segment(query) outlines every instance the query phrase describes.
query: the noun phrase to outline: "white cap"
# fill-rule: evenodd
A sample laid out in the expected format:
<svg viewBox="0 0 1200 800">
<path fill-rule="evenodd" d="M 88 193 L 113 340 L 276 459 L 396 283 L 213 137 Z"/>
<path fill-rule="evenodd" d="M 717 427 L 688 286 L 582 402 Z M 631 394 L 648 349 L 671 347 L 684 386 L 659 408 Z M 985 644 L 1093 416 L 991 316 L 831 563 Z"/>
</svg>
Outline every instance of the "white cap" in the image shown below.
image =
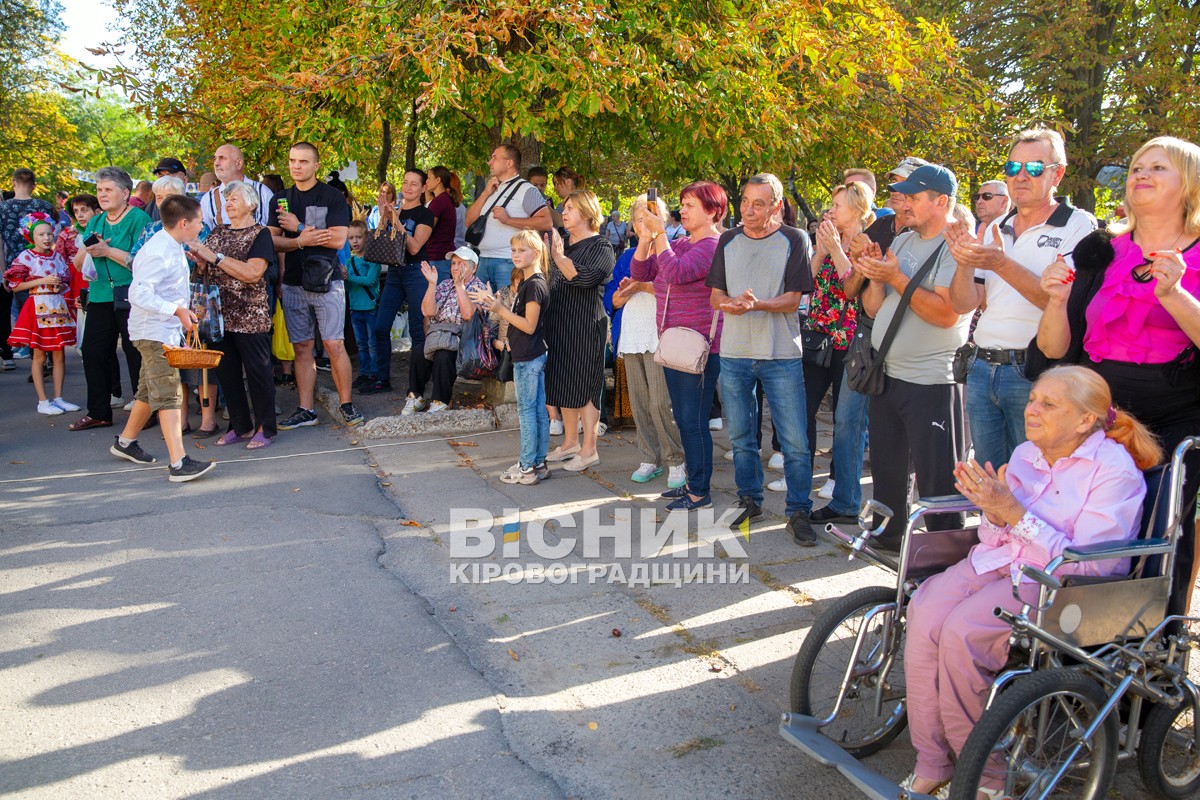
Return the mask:
<svg viewBox="0 0 1200 800">
<path fill-rule="evenodd" d="M 472 263 L 478 268 L 479 263 L 479 256 L 474 250 L 467 246 L 462 246 L 453 251 L 451 255 Z"/>
</svg>

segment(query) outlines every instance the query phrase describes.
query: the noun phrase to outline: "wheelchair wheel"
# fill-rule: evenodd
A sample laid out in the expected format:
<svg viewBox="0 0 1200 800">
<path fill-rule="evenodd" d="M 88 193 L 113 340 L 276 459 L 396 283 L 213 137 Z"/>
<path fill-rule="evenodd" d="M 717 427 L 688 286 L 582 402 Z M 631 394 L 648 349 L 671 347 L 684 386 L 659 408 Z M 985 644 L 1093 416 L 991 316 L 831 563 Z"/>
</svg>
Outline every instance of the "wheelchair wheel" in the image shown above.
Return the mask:
<svg viewBox="0 0 1200 800">
<path fill-rule="evenodd" d="M 1018 681 L 1000 695 L 975 726 L 957 761 L 950 800 L 973 800 L 983 779 L 1003 784 L 1004 797 L 1016 799 L 1042 797 L 1054 775 L 1071 759 L 1071 765 L 1047 798 L 1090 800 L 1106 797 L 1116 768 L 1119 745 L 1118 714 L 1109 714 L 1089 744 L 1072 760 L 1070 753 L 1080 741 L 1079 735 L 1096 720 L 1107 698 L 1104 690 L 1097 682 L 1074 670 L 1054 669 L 1034 673 Z"/>
<path fill-rule="evenodd" d="M 812 626 L 795 660 L 791 683 L 791 708 L 793 712 L 823 719 L 833 711 L 852 651 L 866 614 L 877 605 L 895 602 L 896 589 L 881 587 L 868 587 L 856 591 L 835 602 Z M 823 733 L 856 758 L 872 754 L 889 744 L 906 727 L 905 688 L 902 655 L 902 627 L 892 635 L 894 654 L 887 677 L 881 714 L 874 713 L 879 680 L 878 669 L 853 678 L 837 718 L 822 729 Z M 866 665 L 885 656 L 889 643 L 883 641 L 883 620 L 876 618 L 872 623 L 857 660 L 859 665 Z"/>
<path fill-rule="evenodd" d="M 1174 709 L 1164 704 L 1156 704 L 1147 715 L 1138 750 L 1138 767 L 1145 786 L 1156 796 L 1170 800 L 1180 800 L 1200 794 L 1200 744 L 1195 737 L 1193 705 L 1187 699 Z"/>
</svg>

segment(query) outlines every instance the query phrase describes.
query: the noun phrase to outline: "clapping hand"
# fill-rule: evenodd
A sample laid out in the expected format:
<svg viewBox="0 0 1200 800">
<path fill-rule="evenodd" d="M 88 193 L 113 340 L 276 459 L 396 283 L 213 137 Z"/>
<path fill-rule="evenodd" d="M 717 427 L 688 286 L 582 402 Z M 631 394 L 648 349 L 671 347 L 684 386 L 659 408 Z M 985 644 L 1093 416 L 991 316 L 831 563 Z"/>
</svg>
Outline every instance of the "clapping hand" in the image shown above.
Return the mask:
<svg viewBox="0 0 1200 800">
<path fill-rule="evenodd" d="M 889 251 L 886 256 L 874 255 L 879 252 L 878 244 L 872 243 L 865 253 L 854 263 L 855 269 L 866 278 L 883 283 L 889 283 L 900 273 L 899 262 L 894 252 Z"/>
<path fill-rule="evenodd" d="M 997 472 L 990 462 L 982 467 L 973 459 L 967 462 L 958 462 L 954 468 L 955 487 L 966 499 L 980 508 L 992 523 L 998 525 L 1015 524 L 1024 514 L 1026 510 L 1009 489 L 1005 480 L 1007 465 L 1002 465 Z"/>
<path fill-rule="evenodd" d="M 436 268 L 426 261 L 422 261 L 420 269 L 423 276 L 427 281 L 429 285 L 434 286 L 438 283 L 438 274 Z"/>
<path fill-rule="evenodd" d="M 561 236 L 556 228 L 552 228 L 550 232 L 545 235 L 546 244 L 550 251 L 552 258 L 555 262 L 565 257 L 565 253 L 564 244 Z"/>
<path fill-rule="evenodd" d="M 998 222 L 991 225 L 992 240 L 991 244 L 982 244 L 982 236 L 975 236 L 963 222 L 959 221 L 946 226 L 946 239 L 957 263 L 973 269 L 994 270 L 1001 266 L 1005 259 L 1004 242 Z"/>
<path fill-rule="evenodd" d="M 725 302 L 720 304 L 720 308 L 724 313 L 739 316 L 753 310 L 757 299 L 751 290 L 747 289 L 744 293 L 736 298 L 732 298 Z"/>
<path fill-rule="evenodd" d="M 481 307 L 491 311 L 495 310 L 501 305 L 499 296 L 492 293 L 490 281 L 485 288 L 475 289 L 471 289 L 467 292 L 471 300 Z"/>
<path fill-rule="evenodd" d="M 841 249 L 841 238 L 836 226 L 831 220 L 826 219 L 819 223 L 816 236 L 818 243 L 826 252 L 831 253 Z"/>
</svg>

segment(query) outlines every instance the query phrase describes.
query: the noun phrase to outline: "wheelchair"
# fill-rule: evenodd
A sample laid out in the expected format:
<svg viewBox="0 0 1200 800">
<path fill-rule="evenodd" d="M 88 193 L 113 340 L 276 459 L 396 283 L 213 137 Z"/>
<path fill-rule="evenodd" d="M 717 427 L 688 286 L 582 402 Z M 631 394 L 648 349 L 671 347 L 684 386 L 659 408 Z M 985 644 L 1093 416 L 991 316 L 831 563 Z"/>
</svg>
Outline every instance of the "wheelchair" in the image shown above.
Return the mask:
<svg viewBox="0 0 1200 800">
<path fill-rule="evenodd" d="M 1191 651 L 1200 648 L 1200 619 L 1166 615 L 1176 541 L 1193 529 L 1182 518 L 1185 453 L 1200 445 L 1200 437 L 1190 437 L 1176 447 L 1169 465 L 1149 470 L 1140 537 L 1129 542 L 1069 548 L 1043 570 L 1022 566 L 1022 574 L 1037 584 L 1037 604 L 1023 602 L 1019 612 L 995 611 L 1012 626 L 1009 665 L 996 676 L 983 714 L 957 759 L 950 800 L 974 800 L 979 785 L 1002 786 L 1004 798 L 1105 798 L 1119 760 L 1136 760 L 1144 786 L 1155 796 L 1172 799 L 1200 796 L 1200 690 L 1189 672 Z M 909 517 L 900 553 L 895 557 L 872 548 L 871 540 L 881 534 L 892 512 L 873 500 L 864 505 L 856 535 L 828 525 L 824 531 L 849 550 L 851 559 L 862 557 L 896 574 L 896 585 L 861 588 L 839 599 L 813 624 L 796 658 L 791 679 L 790 711 L 782 716 L 780 735 L 819 762 L 836 768 L 866 795 L 877 800 L 924 798 L 869 770 L 857 760 L 887 747 L 908 724 L 903 659 L 906 604 L 922 581 L 962 560 L 977 541 L 976 529 L 929 531 L 918 529 L 929 514 L 977 512 L 961 495 L 918 499 Z M 1054 575 L 1064 563 L 1132 558 L 1131 574 L 1104 578 Z M 872 516 L 884 521 L 872 529 Z"/>
</svg>

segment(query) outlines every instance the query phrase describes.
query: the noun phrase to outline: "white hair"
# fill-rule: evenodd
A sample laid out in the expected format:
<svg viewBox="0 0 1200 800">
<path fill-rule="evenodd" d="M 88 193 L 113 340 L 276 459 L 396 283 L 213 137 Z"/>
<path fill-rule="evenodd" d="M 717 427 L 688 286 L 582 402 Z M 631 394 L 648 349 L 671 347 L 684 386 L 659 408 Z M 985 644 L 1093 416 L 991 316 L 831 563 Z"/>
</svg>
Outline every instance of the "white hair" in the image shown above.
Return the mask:
<svg viewBox="0 0 1200 800">
<path fill-rule="evenodd" d="M 765 185 L 770 188 L 772 196 L 772 204 L 777 204 L 781 202 L 783 198 L 783 185 L 779 178 L 773 174 L 769 173 L 760 173 L 751 177 L 747 182 L 747 186 L 752 185 Z"/>
<path fill-rule="evenodd" d="M 257 191 L 247 183 L 240 181 L 231 181 L 220 190 L 225 198 L 229 199 L 232 195 L 237 194 L 253 213 L 259 208 L 259 196 Z"/>
<path fill-rule="evenodd" d="M 152 190 L 157 197 L 159 194 L 174 195 L 181 195 L 185 194 L 185 185 L 183 181 L 177 177 L 170 175 L 167 175 L 157 178 L 152 185 Z"/>
</svg>

